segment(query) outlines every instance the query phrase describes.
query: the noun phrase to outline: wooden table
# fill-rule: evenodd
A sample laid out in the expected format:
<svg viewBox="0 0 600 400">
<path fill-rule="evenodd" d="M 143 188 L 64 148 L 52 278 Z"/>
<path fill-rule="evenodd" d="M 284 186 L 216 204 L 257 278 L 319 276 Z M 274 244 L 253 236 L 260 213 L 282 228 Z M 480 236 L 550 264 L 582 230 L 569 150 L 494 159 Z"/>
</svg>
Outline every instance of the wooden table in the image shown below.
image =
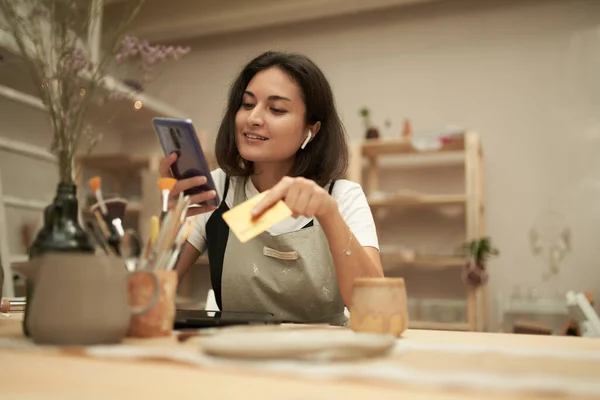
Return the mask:
<svg viewBox="0 0 600 400">
<path fill-rule="evenodd" d="M 317 379 L 279 372 L 271 372 L 239 366 L 220 366 L 202 367 L 180 364 L 163 360 L 122 360 L 95 358 L 83 355 L 81 349 L 70 349 L 34 346 L 22 336 L 20 321 L 0 317 L 0 339 L 4 344 L 0 349 L 0 364 L 4 368 L 0 378 L 0 398 L 14 399 L 54 398 L 58 399 L 85 398 L 117 398 L 198 399 L 324 400 L 335 399 L 353 400 L 380 399 L 525 399 L 599 398 L 594 396 L 580 397 L 531 393 L 517 393 L 484 390 L 473 388 L 448 389 L 424 384 L 408 384 L 367 378 L 353 379 L 338 378 Z M 490 346 L 490 348 L 529 352 L 540 350 L 557 351 L 557 357 L 542 359 L 526 357 L 518 365 L 529 364 L 526 368 L 545 368 L 550 371 L 562 368 L 564 373 L 585 378 L 589 384 L 600 385 L 600 340 L 584 338 L 482 333 L 408 330 L 399 341 L 430 349 L 411 361 L 410 354 L 391 356 L 389 362 L 413 365 L 434 360 L 433 373 L 442 373 L 452 357 L 440 354 L 436 348 L 463 346 Z M 198 354 L 202 338 L 196 337 L 180 343 L 174 335 L 166 338 L 148 339 L 125 339 L 120 346 L 135 346 L 151 348 L 170 349 Z M 498 368 L 502 363 L 508 372 L 513 368 L 503 355 L 486 354 L 477 357 L 481 362 L 481 366 L 474 366 L 473 371 L 488 368 Z M 589 355 L 590 359 L 579 362 L 560 360 L 560 351 Z M 21 348 L 6 346 L 9 341 L 26 344 L 30 347 Z M 468 356 L 458 354 L 452 362 L 459 363 Z"/>
</svg>

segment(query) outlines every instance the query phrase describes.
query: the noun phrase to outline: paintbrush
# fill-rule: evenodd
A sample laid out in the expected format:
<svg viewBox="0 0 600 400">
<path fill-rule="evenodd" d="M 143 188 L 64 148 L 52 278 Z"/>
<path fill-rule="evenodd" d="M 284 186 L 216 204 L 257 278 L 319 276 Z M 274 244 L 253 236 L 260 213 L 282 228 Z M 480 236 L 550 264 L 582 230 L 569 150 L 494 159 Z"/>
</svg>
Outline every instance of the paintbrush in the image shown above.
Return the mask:
<svg viewBox="0 0 600 400">
<path fill-rule="evenodd" d="M 114 225 L 112 220 L 109 214 L 108 209 L 106 203 L 103 198 L 102 189 L 101 187 L 102 181 L 101 177 L 95 176 L 88 181 L 89 187 L 95 195 L 97 200 L 97 206 L 100 210 L 102 216 L 110 233 L 106 238 L 108 243 L 114 248 L 117 254 L 120 254 L 119 249 L 119 243 L 120 237 L 119 233 Z"/>
<path fill-rule="evenodd" d="M 168 260 L 169 253 L 185 221 L 185 217 L 190 200 L 189 196 L 184 196 L 180 194 L 177 205 L 172 210 L 168 211 L 163 222 L 155 244 L 152 250 L 152 257 L 153 268 L 158 268 L 163 265 L 165 265 Z"/>
<path fill-rule="evenodd" d="M 128 203 L 127 199 L 119 198 L 112 198 L 104 202 L 107 213 L 106 214 L 108 221 L 110 221 L 115 230 L 118 235 L 122 238 L 125 232 L 123 226 L 123 222 L 125 215 Z M 99 202 L 90 207 L 92 211 L 94 211 L 101 207 Z"/>
<path fill-rule="evenodd" d="M 104 235 L 98 232 L 95 226 L 91 221 L 86 221 L 86 225 L 90 234 L 91 234 L 98 245 L 106 254 L 109 254 L 108 245 L 104 237 Z"/>
<path fill-rule="evenodd" d="M 107 216 L 108 212 L 105 204 L 103 198 L 101 186 L 102 180 L 100 176 L 95 176 L 88 180 L 88 184 L 95 196 L 100 209 L 103 216 Z"/>
<path fill-rule="evenodd" d="M 194 224 L 188 219 L 178 234 L 174 244 L 173 249 L 167 263 L 165 264 L 164 269 L 167 270 L 172 270 L 175 266 L 182 248 L 193 228 Z"/>
<path fill-rule="evenodd" d="M 110 254 L 115 255 L 113 254 L 118 254 L 118 245 L 116 249 L 113 242 L 112 245 L 109 240 L 111 233 L 104 219 L 98 210 L 97 210 L 92 213 L 96 219 L 99 228 L 104 238 L 105 239 L 101 241 L 106 244 L 105 250 Z"/>
<path fill-rule="evenodd" d="M 161 192 L 162 196 L 162 210 L 160 220 L 163 221 L 167 213 L 168 209 L 169 196 L 174 186 L 177 182 L 177 180 L 173 178 L 161 178 L 157 180 L 157 184 Z"/>
<path fill-rule="evenodd" d="M 153 247 L 155 244 L 160 231 L 160 224 L 158 216 L 152 216 L 150 220 L 150 236 L 144 248 L 141 253 L 142 263 L 145 263 L 150 257 Z"/>
</svg>

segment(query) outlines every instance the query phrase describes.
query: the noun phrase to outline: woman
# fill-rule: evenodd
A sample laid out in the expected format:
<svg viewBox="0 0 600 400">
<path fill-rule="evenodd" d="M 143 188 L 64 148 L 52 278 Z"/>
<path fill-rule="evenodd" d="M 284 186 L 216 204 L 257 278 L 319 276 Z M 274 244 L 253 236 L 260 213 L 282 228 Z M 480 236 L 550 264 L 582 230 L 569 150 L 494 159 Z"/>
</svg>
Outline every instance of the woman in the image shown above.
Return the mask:
<svg viewBox="0 0 600 400">
<path fill-rule="evenodd" d="M 200 207 L 194 230 L 184 247 L 176 267 L 181 277 L 202 253 L 208 249 L 212 286 L 220 310 L 270 312 L 285 322 L 345 324 L 344 304 L 349 304 L 354 278 L 383 276 L 374 221 L 364 193 L 358 184 L 342 179 L 348 164 L 348 151 L 344 130 L 335 108 L 333 94 L 325 77 L 312 61 L 301 55 L 267 51 L 247 64 L 231 87 L 226 110 L 216 140 L 216 157 L 220 168 L 211 173 L 222 202 L 218 208 Z M 266 190 L 270 191 L 252 211 L 256 217 L 282 199 L 292 211 L 294 216 L 271 227 L 268 231 L 245 243 L 240 243 L 222 219 L 222 213 Z M 170 204 L 174 204 L 179 192 L 207 182 L 205 177 L 194 177 L 177 182 L 171 194 Z M 170 167 L 177 157 L 173 153 L 161 162 L 161 176 L 170 176 Z M 192 196 L 191 203 L 199 204 L 215 196 L 214 190 Z"/>
</svg>

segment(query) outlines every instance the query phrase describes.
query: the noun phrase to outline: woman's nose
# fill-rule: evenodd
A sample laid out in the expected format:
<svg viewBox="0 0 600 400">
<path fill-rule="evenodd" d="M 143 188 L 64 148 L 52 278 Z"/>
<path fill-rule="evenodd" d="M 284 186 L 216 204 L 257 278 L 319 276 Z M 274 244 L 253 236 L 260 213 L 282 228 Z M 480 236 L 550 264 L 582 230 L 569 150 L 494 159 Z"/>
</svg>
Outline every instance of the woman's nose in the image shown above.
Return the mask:
<svg viewBox="0 0 600 400">
<path fill-rule="evenodd" d="M 247 120 L 249 126 L 262 126 L 264 122 L 263 112 L 261 111 L 260 107 L 256 106 L 251 110 Z"/>
</svg>

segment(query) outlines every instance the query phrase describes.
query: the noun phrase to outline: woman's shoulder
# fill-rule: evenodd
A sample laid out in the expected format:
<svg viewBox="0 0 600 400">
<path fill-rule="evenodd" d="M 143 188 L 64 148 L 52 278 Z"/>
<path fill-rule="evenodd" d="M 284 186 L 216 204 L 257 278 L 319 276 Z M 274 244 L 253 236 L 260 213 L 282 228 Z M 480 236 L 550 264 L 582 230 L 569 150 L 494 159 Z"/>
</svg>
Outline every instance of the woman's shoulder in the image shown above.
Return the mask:
<svg viewBox="0 0 600 400">
<path fill-rule="evenodd" d="M 362 197 L 366 196 L 360 184 L 356 182 L 345 179 L 338 179 L 333 182 L 333 189 L 331 192 L 332 197 L 337 200 L 342 199 L 348 197 L 355 197 L 357 196 Z M 326 187 L 329 191 L 330 186 Z"/>
<path fill-rule="evenodd" d="M 215 186 L 219 195 L 223 195 L 222 194 L 224 190 L 226 179 L 227 178 L 225 173 L 221 168 L 217 168 L 211 171 L 211 176 Z"/>
</svg>

